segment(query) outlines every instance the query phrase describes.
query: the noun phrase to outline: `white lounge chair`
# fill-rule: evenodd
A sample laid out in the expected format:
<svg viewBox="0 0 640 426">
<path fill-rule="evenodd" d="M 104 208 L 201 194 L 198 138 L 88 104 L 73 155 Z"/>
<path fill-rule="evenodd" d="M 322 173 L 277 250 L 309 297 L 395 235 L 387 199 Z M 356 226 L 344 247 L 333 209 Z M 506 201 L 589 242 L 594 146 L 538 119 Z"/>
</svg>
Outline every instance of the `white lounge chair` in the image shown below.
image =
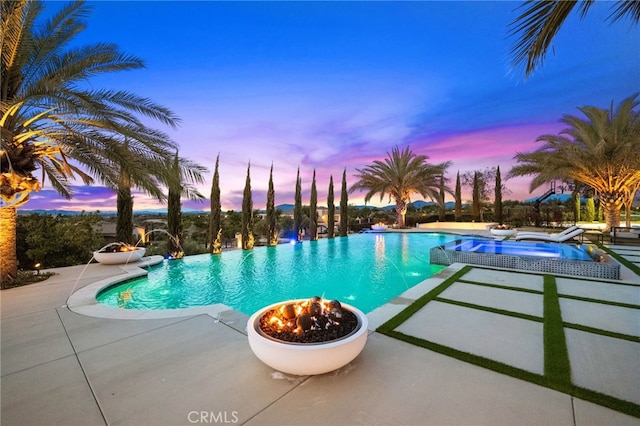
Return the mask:
<svg viewBox="0 0 640 426">
<path fill-rule="evenodd" d="M 537 232 L 535 231 L 519 231 L 517 235 L 519 236 L 523 235 L 544 236 L 556 235 L 557 236 L 566 235 L 577 229 L 581 229 L 577 226 L 573 225 L 558 233 Z"/>
<path fill-rule="evenodd" d="M 531 234 L 524 234 L 522 235 L 518 234 L 515 238 L 516 241 L 525 240 L 531 240 L 549 242 L 555 242 L 560 243 L 565 242 L 571 240 L 575 237 L 585 232 L 584 229 L 578 228 L 566 234 L 533 235 Z"/>
</svg>

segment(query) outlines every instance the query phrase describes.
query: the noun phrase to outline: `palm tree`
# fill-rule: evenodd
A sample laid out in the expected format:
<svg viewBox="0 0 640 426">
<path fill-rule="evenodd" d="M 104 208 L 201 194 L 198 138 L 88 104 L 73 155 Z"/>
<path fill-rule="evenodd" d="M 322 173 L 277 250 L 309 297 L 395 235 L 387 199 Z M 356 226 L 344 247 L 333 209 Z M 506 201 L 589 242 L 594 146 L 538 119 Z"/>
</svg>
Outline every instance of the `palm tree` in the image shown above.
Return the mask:
<svg viewBox="0 0 640 426">
<path fill-rule="evenodd" d="M 369 201 L 375 194 L 380 193 L 380 201 L 386 195 L 395 200 L 398 227 L 404 227 L 407 208 L 412 194 L 417 193 L 432 200 L 438 200 L 440 184 L 439 180 L 449 166 L 450 162 L 433 165 L 427 162 L 428 156 L 414 154 L 408 146 L 402 150 L 396 145 L 383 161 L 376 160 L 370 165 L 362 169 L 356 169 L 358 181 L 351 187 L 350 192 L 358 190 L 366 190 L 365 203 Z M 451 194 L 452 192 L 448 187 L 444 190 Z"/>
<path fill-rule="evenodd" d="M 518 37 L 511 51 L 513 58 L 513 65 L 518 66 L 526 62 L 525 77 L 530 76 L 535 69 L 543 63 L 547 50 L 566 19 L 577 6 L 582 19 L 593 4 L 593 0 L 572 1 L 562 0 L 543 0 L 541 1 L 525 1 L 520 7 L 525 9 L 510 25 L 509 35 Z M 612 2 L 611 13 L 608 18 L 612 23 L 627 17 L 636 25 L 640 19 L 640 1 L 634 0 L 621 0 Z"/>
<path fill-rule="evenodd" d="M 180 120 L 168 109 L 128 92 L 93 88 L 85 83 L 94 75 L 143 68 L 144 64 L 139 58 L 121 53 L 115 45 L 103 43 L 78 47 L 70 46 L 71 42 L 85 27 L 84 17 L 89 10 L 83 1 L 68 4 L 40 26 L 35 23 L 44 10 L 44 2 L 33 0 L 1 1 L 2 45 L 0 83 L 0 192 L 2 213 L 0 217 L 0 284 L 4 283 L 18 271 L 15 256 L 15 209 L 27 202 L 31 193 L 39 190 L 47 177 L 55 190 L 70 199 L 72 193 L 70 184 L 78 177 L 87 185 L 96 177 L 108 187 L 117 188 L 121 166 L 127 170 L 134 184 L 156 195 L 162 194 L 162 190 L 140 158 L 153 159 L 157 162 L 170 158 L 176 146 L 165 133 L 147 127 L 139 118 L 140 114 L 175 127 Z M 129 141 L 128 149 L 122 149 L 125 139 Z M 43 178 L 36 177 L 35 172 L 39 169 Z"/>
<path fill-rule="evenodd" d="M 534 178 L 530 186 L 531 191 L 546 183 L 559 179 L 573 179 L 594 189 L 598 195 L 603 206 L 607 228 L 620 225 L 620 210 L 632 191 L 640 185 L 640 112 L 636 110 L 640 102 L 637 93 L 621 102 L 616 109 L 602 109 L 592 106 L 577 108 L 587 117 L 584 119 L 566 114 L 560 121 L 569 127 L 557 135 L 543 135 L 537 139 L 545 144 L 532 153 L 517 153 L 516 158 L 520 164 L 511 169 L 509 176 L 533 175 Z"/>
</svg>

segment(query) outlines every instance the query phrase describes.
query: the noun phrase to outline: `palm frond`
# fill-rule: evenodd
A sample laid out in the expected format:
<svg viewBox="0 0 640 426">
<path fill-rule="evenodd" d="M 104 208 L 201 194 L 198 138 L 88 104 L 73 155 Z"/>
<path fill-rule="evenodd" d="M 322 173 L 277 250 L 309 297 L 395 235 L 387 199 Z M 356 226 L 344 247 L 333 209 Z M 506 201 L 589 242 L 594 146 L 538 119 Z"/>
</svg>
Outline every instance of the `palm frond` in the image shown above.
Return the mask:
<svg viewBox="0 0 640 426">
<path fill-rule="evenodd" d="M 508 37 L 516 37 L 516 41 L 511 50 L 513 58 L 512 63 L 515 68 L 525 63 L 525 75 L 529 76 L 538 66 L 542 64 L 553 39 L 566 19 L 573 10 L 577 3 L 576 1 L 552 0 L 530 1 L 519 6 L 525 10 L 509 25 Z M 583 1 L 582 14 L 584 14 L 592 4 L 592 0 Z"/>
</svg>

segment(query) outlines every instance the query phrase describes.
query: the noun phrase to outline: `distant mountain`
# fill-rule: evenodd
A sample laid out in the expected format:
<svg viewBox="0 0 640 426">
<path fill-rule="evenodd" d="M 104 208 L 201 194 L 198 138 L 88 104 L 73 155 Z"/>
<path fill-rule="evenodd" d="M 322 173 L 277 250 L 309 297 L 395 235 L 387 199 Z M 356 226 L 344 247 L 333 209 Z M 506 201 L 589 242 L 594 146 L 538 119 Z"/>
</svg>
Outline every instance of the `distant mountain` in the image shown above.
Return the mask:
<svg viewBox="0 0 640 426">
<path fill-rule="evenodd" d="M 430 200 L 429 202 L 422 200 L 417 200 L 410 203 L 414 208 L 419 209 L 426 207 L 430 207 L 435 206 L 438 204 Z M 391 210 L 395 210 L 395 204 L 391 204 L 393 205 L 389 205 L 381 207 L 363 205 L 351 206 L 361 210 L 367 208 L 387 211 Z M 455 206 L 455 202 L 451 201 L 452 202 L 446 202 L 445 205 L 447 209 L 453 209 Z M 463 203 L 464 206 L 467 203 Z"/>
<path fill-rule="evenodd" d="M 79 215 L 83 213 L 88 214 L 94 213 L 97 211 L 83 211 L 85 212 L 78 211 L 60 210 L 54 209 L 50 210 L 44 209 L 18 209 L 18 214 L 32 214 L 51 215 L 70 216 L 74 216 Z M 99 211 L 98 213 L 102 216 L 115 216 L 117 212 L 113 211 L 104 211 L 106 212 Z"/>
<path fill-rule="evenodd" d="M 277 209 L 278 211 L 278 209 L 284 212 L 293 210 L 295 207 L 295 205 L 293 204 L 281 204 L 274 207 Z"/>
<path fill-rule="evenodd" d="M 552 194 L 542 202 L 554 201 L 565 202 L 569 201 L 572 197 L 572 195 L 570 194 Z M 539 197 L 540 196 L 536 197 L 535 197 L 527 199 L 522 202 L 526 203 L 532 203 L 536 201 Z M 586 202 L 586 199 L 583 197 L 581 197 L 581 202 Z"/>
<path fill-rule="evenodd" d="M 82 214 L 89 214 L 97 212 L 95 211 L 76 211 L 52 209 L 19 209 L 17 214 L 35 214 L 69 216 L 76 216 Z M 156 209 L 150 209 L 134 210 L 134 215 L 167 215 L 167 208 L 158 208 Z M 206 211 L 182 207 L 182 214 L 209 214 Z M 118 213 L 115 211 L 97 211 L 102 216 L 114 216 Z"/>
</svg>

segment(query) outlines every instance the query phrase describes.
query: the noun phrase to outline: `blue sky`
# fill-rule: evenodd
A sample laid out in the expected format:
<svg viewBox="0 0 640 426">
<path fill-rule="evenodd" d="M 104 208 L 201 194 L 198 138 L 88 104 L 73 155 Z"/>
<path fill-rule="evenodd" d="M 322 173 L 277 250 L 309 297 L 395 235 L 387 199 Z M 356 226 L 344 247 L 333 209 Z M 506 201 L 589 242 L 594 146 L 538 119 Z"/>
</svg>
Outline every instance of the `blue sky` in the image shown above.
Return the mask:
<svg viewBox="0 0 640 426">
<path fill-rule="evenodd" d="M 452 161 L 448 176 L 498 165 L 506 176 L 516 152 L 534 150 L 537 136 L 560 132 L 562 114 L 579 115 L 578 106 L 593 105 L 605 108 L 640 90 L 640 31 L 627 20 L 611 25 L 604 22 L 610 3 L 597 1 L 586 18 L 571 17 L 559 33 L 542 68 L 525 81 L 521 69 L 511 68 L 509 50 L 514 40 L 507 38 L 507 26 L 517 15 L 518 2 L 451 1 L 397 2 L 246 2 L 94 1 L 87 28 L 78 38 L 79 43 L 102 41 L 117 43 L 123 51 L 143 58 L 148 68 L 91 80 L 92 86 L 124 89 L 150 98 L 174 110 L 183 120 L 178 130 L 165 129 L 181 146 L 179 154 L 210 168 L 200 192 L 208 196 L 215 159 L 219 152 L 223 209 L 240 209 L 247 164 L 250 160 L 254 207 L 264 208 L 269 169 L 273 162 L 277 204 L 292 202 L 298 166 L 302 176 L 303 202 L 308 202 L 312 172 L 316 170 L 320 204 L 324 204 L 330 174 L 338 195 L 342 172 L 346 167 L 348 183 L 353 183 L 355 170 L 384 157 L 393 146 L 410 146 L 416 153 L 428 155 L 430 162 Z M 115 194 L 97 186 L 79 187 L 73 200 L 63 200 L 49 186 L 34 195 L 24 209 L 47 208 L 115 211 Z M 529 179 L 507 180 L 506 185 L 513 192 L 506 198 L 529 199 Z M 161 206 L 141 194 L 136 194 L 135 209 Z M 184 201 L 185 207 L 208 208 L 208 202 L 200 204 Z M 350 201 L 361 205 L 362 195 L 351 194 Z M 373 199 L 373 205 L 386 205 L 388 200 Z M 59 2 L 47 2 L 50 9 L 60 7 Z"/>
</svg>

